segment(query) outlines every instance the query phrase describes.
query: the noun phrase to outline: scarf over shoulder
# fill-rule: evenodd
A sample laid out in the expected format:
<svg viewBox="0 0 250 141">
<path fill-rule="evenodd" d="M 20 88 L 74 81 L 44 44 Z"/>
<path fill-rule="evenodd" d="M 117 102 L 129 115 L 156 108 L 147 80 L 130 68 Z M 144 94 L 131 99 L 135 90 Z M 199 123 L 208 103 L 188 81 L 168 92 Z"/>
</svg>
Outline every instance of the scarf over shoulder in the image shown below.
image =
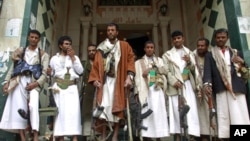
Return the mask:
<svg viewBox="0 0 250 141">
<path fill-rule="evenodd" d="M 134 59 L 134 55 L 133 51 L 131 47 L 127 42 L 123 41 L 117 41 L 117 43 L 120 47 L 120 58 L 118 64 L 117 63 L 116 81 L 114 93 L 114 101 L 112 109 L 112 113 L 120 118 L 124 118 L 124 114 L 123 111 L 126 107 L 125 102 L 126 104 L 126 98 L 124 84 L 125 81 L 129 72 L 135 73 Z M 96 53 L 94 61 L 90 73 L 88 83 L 92 83 L 97 80 L 98 81 L 103 85 L 105 82 L 104 83 L 105 72 L 105 68 L 107 67 L 104 63 L 103 49 L 102 52 L 100 49 L 104 47 L 105 45 L 105 41 L 98 46 L 99 49 Z M 97 89 L 97 93 L 96 97 L 98 105 L 99 103 L 100 105 L 102 101 L 103 91 L 103 87 Z M 99 48 L 99 46 L 104 46 L 102 47 Z"/>
</svg>

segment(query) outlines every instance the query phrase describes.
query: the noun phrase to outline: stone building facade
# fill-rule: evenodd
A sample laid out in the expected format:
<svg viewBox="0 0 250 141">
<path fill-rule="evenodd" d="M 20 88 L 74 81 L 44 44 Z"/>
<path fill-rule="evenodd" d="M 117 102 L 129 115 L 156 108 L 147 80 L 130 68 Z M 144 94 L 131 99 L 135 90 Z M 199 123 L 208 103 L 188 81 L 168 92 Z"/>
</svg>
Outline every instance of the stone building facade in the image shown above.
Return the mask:
<svg viewBox="0 0 250 141">
<path fill-rule="evenodd" d="M 92 43 L 97 44 L 101 42 L 106 37 L 105 29 L 107 23 L 114 22 L 120 25 L 119 39 L 128 41 L 136 52 L 140 58 L 143 54 L 143 46 L 145 41 L 150 40 L 154 41 L 156 45 L 156 54 L 160 56 L 167 50 L 171 48 L 171 39 L 170 35 L 172 31 L 177 30 L 183 31 L 185 38 L 185 45 L 191 49 L 196 48 L 196 40 L 200 37 L 207 37 L 211 42 L 211 46 L 215 45 L 212 39 L 215 29 L 223 27 L 229 29 L 230 41 L 227 43 L 243 52 L 248 64 L 250 64 L 250 55 L 249 51 L 250 45 L 250 15 L 249 13 L 250 1 L 246 0 L 153 0 L 0 0 L 0 78 L 1 84 L 9 65 L 9 56 L 14 49 L 18 47 L 27 45 L 27 34 L 29 29 L 38 29 L 42 34 L 40 45 L 45 50 L 51 55 L 55 54 L 58 50 L 57 43 L 57 39 L 62 35 L 68 35 L 72 37 L 73 41 L 73 46 L 81 60 L 86 60 L 87 56 L 86 49 L 88 44 Z M 0 113 L 2 113 L 5 98 L 0 98 Z M 0 140 L 5 139 L 0 130 Z"/>
</svg>

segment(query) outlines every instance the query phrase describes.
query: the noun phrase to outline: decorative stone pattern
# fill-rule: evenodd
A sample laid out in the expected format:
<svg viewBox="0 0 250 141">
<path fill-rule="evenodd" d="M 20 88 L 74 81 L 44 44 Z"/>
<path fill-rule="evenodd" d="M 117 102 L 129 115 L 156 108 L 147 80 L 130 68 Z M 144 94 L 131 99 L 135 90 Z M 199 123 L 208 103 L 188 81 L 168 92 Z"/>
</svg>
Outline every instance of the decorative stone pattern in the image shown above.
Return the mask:
<svg viewBox="0 0 250 141">
<path fill-rule="evenodd" d="M 54 0 L 39 0 L 37 11 L 37 16 L 36 14 L 37 22 L 36 29 L 37 29 L 41 32 L 42 36 L 41 42 L 43 49 L 45 49 L 49 54 L 50 50 L 49 47 L 52 42 L 54 38 L 53 36 L 55 31 L 53 29 L 55 21 L 56 23 L 56 18 L 57 14 L 55 12 L 56 5 L 56 1 Z M 44 38 L 45 37 L 47 38 Z"/>
<path fill-rule="evenodd" d="M 224 5 L 222 0 L 201 0 L 199 1 L 200 5 L 200 10 L 202 17 L 202 23 L 203 25 L 201 31 L 204 37 L 208 38 L 211 42 L 211 45 L 214 46 L 213 35 L 215 30 L 219 28 L 227 28 Z"/>
</svg>

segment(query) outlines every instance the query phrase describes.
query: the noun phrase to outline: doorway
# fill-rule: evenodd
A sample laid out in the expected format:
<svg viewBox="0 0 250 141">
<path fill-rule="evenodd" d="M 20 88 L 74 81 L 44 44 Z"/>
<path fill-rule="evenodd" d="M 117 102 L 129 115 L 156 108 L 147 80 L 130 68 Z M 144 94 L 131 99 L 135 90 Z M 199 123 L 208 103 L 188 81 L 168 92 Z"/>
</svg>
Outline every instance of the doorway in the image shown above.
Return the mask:
<svg viewBox="0 0 250 141">
<path fill-rule="evenodd" d="M 126 39 L 126 40 L 130 45 L 132 47 L 135 54 L 137 58 L 138 59 L 139 59 L 144 56 L 145 52 L 144 51 L 144 46 L 145 42 L 149 40 L 149 38 L 146 34 L 140 33 L 133 33 L 129 35 L 128 36 Z"/>
<path fill-rule="evenodd" d="M 137 59 L 139 59 L 145 54 L 144 49 L 144 43 L 149 40 L 151 40 L 151 31 L 149 30 L 120 30 L 118 35 L 118 39 L 121 40 L 127 41 L 129 43 L 137 57 Z M 100 29 L 102 30 L 98 30 L 98 35 L 97 40 L 98 44 L 104 40 L 105 40 L 106 36 L 106 30 Z"/>
</svg>

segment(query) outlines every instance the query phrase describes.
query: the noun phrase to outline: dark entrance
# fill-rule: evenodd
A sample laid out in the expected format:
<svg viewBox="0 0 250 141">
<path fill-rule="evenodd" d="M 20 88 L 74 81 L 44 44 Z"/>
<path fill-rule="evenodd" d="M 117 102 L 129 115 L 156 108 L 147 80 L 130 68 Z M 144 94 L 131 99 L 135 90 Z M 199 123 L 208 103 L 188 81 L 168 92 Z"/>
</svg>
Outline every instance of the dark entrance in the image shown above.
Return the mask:
<svg viewBox="0 0 250 141">
<path fill-rule="evenodd" d="M 127 30 L 123 29 L 125 30 L 119 30 L 118 39 L 121 40 L 126 40 L 130 45 L 133 49 L 134 50 L 137 57 L 138 58 L 140 58 L 145 54 L 144 49 L 144 43 L 150 39 L 151 37 L 151 31 L 149 30 Z M 102 29 L 98 30 L 97 44 L 101 43 L 103 41 L 107 38 L 106 31 L 105 29 Z"/>
<path fill-rule="evenodd" d="M 130 44 L 133 49 L 135 54 L 136 54 L 137 58 L 138 59 L 139 59 L 145 54 L 144 49 L 144 43 L 149 40 L 149 37 L 147 35 L 140 33 L 133 33 L 127 37 L 126 41 Z"/>
</svg>

